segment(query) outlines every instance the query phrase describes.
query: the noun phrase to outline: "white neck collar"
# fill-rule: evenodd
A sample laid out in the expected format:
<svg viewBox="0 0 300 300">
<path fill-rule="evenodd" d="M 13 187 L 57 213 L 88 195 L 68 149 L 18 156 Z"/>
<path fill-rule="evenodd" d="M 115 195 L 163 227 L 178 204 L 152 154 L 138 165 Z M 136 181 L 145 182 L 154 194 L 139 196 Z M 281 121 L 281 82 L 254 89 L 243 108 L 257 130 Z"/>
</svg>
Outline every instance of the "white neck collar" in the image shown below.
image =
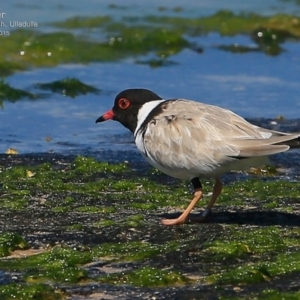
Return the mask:
<svg viewBox="0 0 300 300">
<path fill-rule="evenodd" d="M 153 100 L 155 101 L 151 101 L 147 102 L 140 108 L 137 116 L 138 120 L 136 128 L 134 134 L 135 137 L 137 133 L 141 126 L 152 110 L 156 107 L 162 102 L 163 102 L 167 100 Z"/>
</svg>

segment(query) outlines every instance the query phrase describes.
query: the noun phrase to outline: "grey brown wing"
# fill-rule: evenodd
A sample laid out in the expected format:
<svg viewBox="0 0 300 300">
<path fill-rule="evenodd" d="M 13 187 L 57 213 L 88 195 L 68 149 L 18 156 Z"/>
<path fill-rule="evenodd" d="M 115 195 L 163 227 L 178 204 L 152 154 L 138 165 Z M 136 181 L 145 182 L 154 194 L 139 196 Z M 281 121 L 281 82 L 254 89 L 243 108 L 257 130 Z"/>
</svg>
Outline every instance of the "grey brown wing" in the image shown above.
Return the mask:
<svg viewBox="0 0 300 300">
<path fill-rule="evenodd" d="M 205 122 L 201 122 L 199 118 L 184 111 L 176 114 L 171 111 L 169 113 L 165 112 L 150 122 L 144 136 L 144 145 L 145 149 L 157 163 L 167 168 L 179 168 L 193 170 L 201 170 L 209 172 L 215 169 L 216 166 L 231 160 L 230 156 L 236 156 L 240 154 L 238 150 L 223 142 L 218 133 L 215 127 Z"/>
<path fill-rule="evenodd" d="M 171 102 L 166 109 L 149 124 L 144 136 L 144 142 L 145 150 L 150 153 L 154 160 L 160 164 L 169 167 L 181 165 L 182 168 L 191 168 L 212 170 L 216 167 L 230 162 L 233 158 L 259 156 L 267 155 L 288 150 L 289 146 L 278 144 L 291 139 L 291 136 L 274 132 L 262 129 L 249 123 L 242 118 L 228 110 L 217 107 L 190 101 L 180 100 L 175 102 Z"/>
</svg>

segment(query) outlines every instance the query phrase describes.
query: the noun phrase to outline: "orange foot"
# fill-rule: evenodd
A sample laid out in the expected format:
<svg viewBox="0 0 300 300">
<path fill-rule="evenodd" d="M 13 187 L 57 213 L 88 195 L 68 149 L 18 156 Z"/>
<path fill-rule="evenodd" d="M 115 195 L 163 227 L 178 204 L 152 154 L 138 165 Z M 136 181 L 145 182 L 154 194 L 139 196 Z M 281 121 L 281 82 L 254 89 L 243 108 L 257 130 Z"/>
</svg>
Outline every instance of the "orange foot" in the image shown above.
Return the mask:
<svg viewBox="0 0 300 300">
<path fill-rule="evenodd" d="M 177 218 L 175 219 L 165 219 L 161 220 L 161 223 L 164 225 L 171 226 L 184 224 L 186 220 L 182 218 L 183 219 Z"/>
<path fill-rule="evenodd" d="M 194 197 L 187 208 L 185 210 L 178 218 L 174 219 L 164 219 L 161 221 L 163 225 L 171 226 L 184 224 L 188 217 L 191 211 L 197 203 L 202 197 L 202 191 L 203 190 L 199 189 L 194 192 Z"/>
</svg>

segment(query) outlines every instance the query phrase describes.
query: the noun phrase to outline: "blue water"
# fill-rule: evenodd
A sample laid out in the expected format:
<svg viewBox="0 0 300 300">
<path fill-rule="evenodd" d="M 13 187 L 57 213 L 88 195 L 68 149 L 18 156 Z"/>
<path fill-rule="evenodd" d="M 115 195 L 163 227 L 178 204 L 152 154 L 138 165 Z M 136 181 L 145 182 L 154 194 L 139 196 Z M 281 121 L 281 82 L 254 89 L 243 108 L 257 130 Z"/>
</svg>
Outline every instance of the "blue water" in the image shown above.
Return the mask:
<svg viewBox="0 0 300 300">
<path fill-rule="evenodd" d="M 217 49 L 218 44 L 239 44 L 253 47 L 253 43 L 248 36 L 222 37 L 214 33 L 195 38 L 192 40 L 205 51 L 201 54 L 191 50 L 185 50 L 169 59 L 177 64 L 166 67 L 154 68 L 136 63 L 137 59 L 142 60 L 153 57 L 150 53 L 147 57 L 132 58 L 114 63 L 97 63 L 86 65 L 62 65 L 52 68 L 43 68 L 17 73 L 5 79 L 14 87 L 36 92 L 33 86 L 37 83 L 49 82 L 67 77 L 74 77 L 101 90 L 99 95 L 90 94 L 72 99 L 55 93 L 44 99 L 36 101 L 25 100 L 14 103 L 4 102 L 4 108 L 0 110 L 1 125 L 0 142 L 0 153 L 4 152 L 10 147 L 17 149 L 20 153 L 37 152 L 69 152 L 87 149 L 133 149 L 131 135 L 119 124 L 113 121 L 95 125 L 94 120 L 111 107 L 115 96 L 119 91 L 131 87 L 143 87 L 151 89 L 164 98 L 181 97 L 217 105 L 231 109 L 245 117 L 260 117 L 271 118 L 281 115 L 287 118 L 300 118 L 300 42 L 287 42 L 282 45 L 286 52 L 274 57 L 258 52 L 252 52 L 244 54 L 235 54 Z M 49 1 L 42 4 L 36 0 L 24 2 L 14 0 L 2 3 L 0 12 L 5 12 L 10 19 L 19 21 L 30 20 L 38 22 L 39 26 L 38 30 L 57 30 L 46 24 L 47 22 L 64 19 L 76 15 L 113 14 L 116 18 L 131 14 L 144 13 L 178 14 L 172 8 L 181 5 L 181 1 L 153 1 L 140 1 L 136 6 L 134 1 L 91 1 L 87 2 L 77 1 L 60 4 L 61 1 Z M 226 1 L 226 8 L 236 11 L 255 11 L 265 15 L 278 11 L 300 11 L 292 2 L 270 1 Z M 189 16 L 211 14 L 224 7 L 224 1 L 194 1 L 190 0 L 185 2 L 184 10 L 180 13 Z M 126 5 L 124 9 L 108 7 L 111 3 Z M 158 13 L 157 6 L 165 6 L 169 9 Z"/>
<path fill-rule="evenodd" d="M 300 7 L 294 4 L 297 1 L 263 0 L 242 1 L 238 0 L 204 0 L 200 1 L 190 0 L 163 0 L 141 1 L 133 0 L 96 0 L 82 1 L 76 0 L 67 2 L 58 0 L 43 1 L 37 0 L 10 0 L 1 2 L 0 12 L 5 12 L 10 20 L 26 21 L 31 20 L 41 23 L 39 24 L 55 21 L 59 21 L 77 15 L 83 15 L 88 16 L 112 14 L 116 17 L 145 15 L 154 14 L 160 15 L 171 14 L 176 15 L 181 14 L 192 17 L 210 15 L 221 9 L 226 9 L 235 12 L 257 12 L 261 14 L 268 15 L 278 12 L 298 14 L 300 11 Z M 183 9 L 179 13 L 173 10 L 179 7 Z M 159 7 L 164 9 L 157 10 Z"/>
</svg>

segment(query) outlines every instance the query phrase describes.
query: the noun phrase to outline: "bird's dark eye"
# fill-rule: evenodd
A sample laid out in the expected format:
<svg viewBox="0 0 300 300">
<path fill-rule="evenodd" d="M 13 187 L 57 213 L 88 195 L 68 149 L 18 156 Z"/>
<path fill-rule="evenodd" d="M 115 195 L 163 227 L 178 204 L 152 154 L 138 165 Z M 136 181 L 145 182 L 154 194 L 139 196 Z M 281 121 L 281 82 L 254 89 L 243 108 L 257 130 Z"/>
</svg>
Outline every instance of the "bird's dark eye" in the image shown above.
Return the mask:
<svg viewBox="0 0 300 300">
<path fill-rule="evenodd" d="M 119 107 L 124 110 L 128 108 L 130 105 L 131 104 L 129 100 L 125 98 L 121 98 L 120 100 L 119 98 L 118 105 Z"/>
</svg>

